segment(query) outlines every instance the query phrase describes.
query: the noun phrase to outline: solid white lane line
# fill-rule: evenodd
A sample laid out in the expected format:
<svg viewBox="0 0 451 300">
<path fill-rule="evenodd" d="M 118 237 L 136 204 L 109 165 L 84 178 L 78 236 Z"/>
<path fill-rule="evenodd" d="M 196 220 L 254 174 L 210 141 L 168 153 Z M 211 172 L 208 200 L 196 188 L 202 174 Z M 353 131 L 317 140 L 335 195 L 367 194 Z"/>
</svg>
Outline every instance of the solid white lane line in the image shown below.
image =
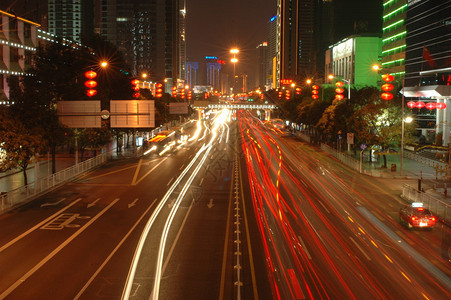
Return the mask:
<svg viewBox="0 0 451 300">
<path fill-rule="evenodd" d="M 102 264 L 91 277 L 79 292 L 74 298 L 75 299 L 79 299 L 84 292 L 89 286 L 92 282 L 102 270 L 105 266 L 119 249 L 121 246 L 142 220 L 144 217 L 154 205 L 156 203 L 157 199 L 157 197 L 150 205 L 148 208 L 141 216 L 128 232 L 105 260 Z"/>
<path fill-rule="evenodd" d="M 19 285 L 25 281 L 44 265 L 46 263 L 62 250 L 66 246 L 79 235 L 85 230 L 95 221 L 101 216 L 120 199 L 117 198 L 112 202 L 93 218 L 88 221 L 83 227 L 71 236 L 42 260 L 12 285 L 0 295 L 0 299 L 3 299 L 16 289 Z"/>
<path fill-rule="evenodd" d="M 49 217 L 36 225 L 9 242 L 1 247 L 0 248 L 0 252 L 1 252 L 32 232 L 37 229 L 41 227 L 45 224 L 49 222 L 51 220 L 55 218 L 63 212 L 77 203 L 82 199 L 78 198 L 70 204 L 65 207 Z"/>
</svg>

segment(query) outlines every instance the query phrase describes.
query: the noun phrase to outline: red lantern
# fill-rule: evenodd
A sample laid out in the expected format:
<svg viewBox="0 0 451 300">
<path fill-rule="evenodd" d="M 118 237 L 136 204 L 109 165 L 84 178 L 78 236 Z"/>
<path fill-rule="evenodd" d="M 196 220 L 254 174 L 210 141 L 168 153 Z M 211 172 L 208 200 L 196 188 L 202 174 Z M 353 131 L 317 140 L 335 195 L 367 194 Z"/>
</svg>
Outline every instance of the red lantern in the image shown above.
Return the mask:
<svg viewBox="0 0 451 300">
<path fill-rule="evenodd" d="M 132 96 L 134 97 L 132 98 L 137 98 L 141 95 L 140 94 L 139 92 L 135 92 L 135 94 L 134 92 Z"/>
<path fill-rule="evenodd" d="M 446 103 L 440 102 L 438 103 L 436 103 L 436 108 L 441 110 L 446 108 L 447 107 Z"/>
<path fill-rule="evenodd" d="M 408 103 L 407 101 L 407 106 L 410 108 L 415 108 L 416 107 L 416 103 L 413 101 L 409 101 Z"/>
<path fill-rule="evenodd" d="M 339 87 L 340 88 L 344 86 L 344 83 L 340 81 L 338 81 L 335 83 L 336 87 Z"/>
<path fill-rule="evenodd" d="M 384 84 L 381 87 L 382 90 L 386 92 L 390 91 L 394 89 L 394 86 L 392 84 L 388 83 Z"/>
<path fill-rule="evenodd" d="M 135 79 L 131 81 L 131 84 L 135 86 L 139 84 L 141 82 L 137 79 Z"/>
<path fill-rule="evenodd" d="M 310 97 L 312 97 L 312 99 L 316 100 L 317 98 L 318 100 L 319 96 L 315 94 L 314 94 Z"/>
<path fill-rule="evenodd" d="M 294 89 L 296 90 L 296 94 L 299 95 L 300 95 L 302 91 L 301 88 L 297 87 L 299 88 Z"/>
<path fill-rule="evenodd" d="M 421 108 L 425 107 L 425 103 L 421 101 L 420 101 L 416 103 L 416 108 L 422 109 Z"/>
<path fill-rule="evenodd" d="M 97 82 L 93 80 L 89 80 L 85 82 L 85 86 L 88 88 L 93 88 L 97 86 Z"/>
<path fill-rule="evenodd" d="M 342 88 L 336 88 L 335 91 L 337 94 L 341 94 L 344 93 L 344 89 Z"/>
<path fill-rule="evenodd" d="M 390 93 L 383 93 L 382 92 L 381 97 L 383 100 L 388 100 L 386 101 L 391 100 L 393 99 L 393 95 Z"/>
<path fill-rule="evenodd" d="M 386 82 L 390 82 L 394 80 L 394 76 L 390 74 L 384 74 L 383 76 L 382 74 L 382 79 Z"/>
<path fill-rule="evenodd" d="M 317 85 L 312 85 L 311 89 L 312 88 L 314 90 L 318 90 L 319 88 L 319 86 Z"/>
<path fill-rule="evenodd" d="M 91 97 L 97 94 L 97 90 L 91 89 L 90 89 L 86 91 L 86 95 L 90 97 Z"/>
<path fill-rule="evenodd" d="M 431 110 L 436 108 L 436 103 L 434 102 L 430 102 L 425 105 L 426 109 L 427 109 Z"/>
<path fill-rule="evenodd" d="M 344 98 L 345 97 L 341 94 L 336 94 L 335 97 L 335 99 L 339 100 L 343 100 Z"/>
<path fill-rule="evenodd" d="M 91 70 L 90 70 L 86 72 L 85 73 L 85 77 L 89 79 L 92 79 L 96 77 L 97 75 L 97 73 Z"/>
<path fill-rule="evenodd" d="M 314 95 L 318 95 L 319 93 L 319 91 L 317 90 L 312 90 L 312 94 Z"/>
</svg>

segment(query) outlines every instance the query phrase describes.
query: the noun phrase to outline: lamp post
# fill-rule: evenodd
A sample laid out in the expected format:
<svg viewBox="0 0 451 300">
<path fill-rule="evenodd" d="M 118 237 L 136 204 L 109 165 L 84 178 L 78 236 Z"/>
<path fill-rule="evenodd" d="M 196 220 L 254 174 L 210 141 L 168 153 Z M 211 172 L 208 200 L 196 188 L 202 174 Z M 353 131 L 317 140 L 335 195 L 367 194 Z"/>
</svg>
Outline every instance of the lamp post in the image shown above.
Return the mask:
<svg viewBox="0 0 451 300">
<path fill-rule="evenodd" d="M 405 107 L 405 101 L 404 92 L 402 92 L 401 105 L 401 130 L 400 157 L 400 174 L 402 177 L 403 173 L 403 166 L 404 146 L 404 139 L 405 123 L 409 123 L 413 121 L 412 117 L 405 117 L 405 110 L 404 105 Z M 380 65 L 376 64 L 375 63 L 372 67 L 373 70 L 379 72 L 383 70 L 383 69 Z M 405 81 L 405 76 L 404 74 L 402 81 L 402 91 L 404 91 Z"/>
<path fill-rule="evenodd" d="M 235 80 L 236 72 L 236 63 L 238 62 L 238 58 L 237 60 L 236 56 L 239 52 L 239 49 L 237 48 L 232 48 L 230 51 L 230 52 L 233 56 L 231 60 L 231 61 L 233 64 L 233 91 L 235 94 L 235 88 L 236 78 Z"/>
<path fill-rule="evenodd" d="M 347 96 L 348 100 L 348 104 L 350 101 L 350 91 L 351 89 L 350 84 L 350 80 L 346 79 L 339 75 L 336 76 L 332 74 L 330 74 L 329 76 L 328 74 L 328 79 L 332 80 L 333 79 L 336 77 L 338 77 L 346 83 L 348 87 L 347 91 L 348 97 Z"/>
<path fill-rule="evenodd" d="M 413 121 L 412 117 L 408 116 L 409 117 L 404 118 L 404 106 L 403 104 L 402 111 L 402 117 L 401 136 L 401 149 L 400 153 L 401 157 L 400 162 L 400 174 L 402 177 L 403 173 L 403 164 L 404 146 L 404 139 L 405 123 L 409 123 Z"/>
</svg>

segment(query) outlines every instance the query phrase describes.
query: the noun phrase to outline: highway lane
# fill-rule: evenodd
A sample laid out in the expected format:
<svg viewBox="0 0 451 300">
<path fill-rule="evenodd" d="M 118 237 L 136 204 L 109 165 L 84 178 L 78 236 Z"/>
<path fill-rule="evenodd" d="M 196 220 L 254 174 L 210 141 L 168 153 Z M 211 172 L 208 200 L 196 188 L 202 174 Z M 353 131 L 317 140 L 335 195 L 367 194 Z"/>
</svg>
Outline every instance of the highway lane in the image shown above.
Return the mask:
<svg viewBox="0 0 451 300">
<path fill-rule="evenodd" d="M 294 151 L 283 142 L 276 130 L 268 130 L 258 121 L 248 115 L 242 115 L 240 125 L 242 131 L 243 149 L 246 155 L 250 184 L 253 188 L 253 200 L 254 210 L 259 217 L 261 234 L 264 241 L 268 264 L 268 272 L 272 285 L 274 298 L 282 299 L 339 298 L 372 299 L 389 298 L 436 299 L 449 298 L 449 277 L 421 260 L 421 256 L 407 247 L 406 242 L 392 232 L 400 230 L 397 225 L 392 229 L 384 227 L 384 211 L 374 209 L 373 202 L 381 202 L 383 191 L 376 193 L 362 193 L 359 187 L 368 183 L 355 176 L 352 181 L 345 181 L 342 172 L 335 173 L 335 168 L 339 169 L 331 159 L 319 154 L 312 155 L 306 151 Z M 388 220 L 388 225 L 393 226 L 392 222 Z"/>
<path fill-rule="evenodd" d="M 106 294 L 121 295 L 132 256 L 138 239 L 145 220 L 156 206 L 158 200 L 163 196 L 171 182 L 197 150 L 197 141 L 192 141 L 191 145 L 182 147 L 176 152 L 159 157 L 154 155 L 145 157 L 138 161 L 111 162 L 74 182 L 66 185 L 26 205 L 1 216 L 0 221 L 2 233 L 0 237 L 0 298 L 7 297 L 13 299 L 48 299 L 49 297 L 63 299 L 78 297 L 90 299 Z M 112 262 L 116 263 L 117 268 L 105 267 Z M 113 271 L 103 275 L 103 270 Z M 119 254 L 122 259 L 116 259 Z"/>
<path fill-rule="evenodd" d="M 242 241 L 232 233 L 242 232 L 240 227 L 233 227 L 240 223 L 233 220 L 238 211 L 233 209 L 234 198 L 239 196 L 241 188 L 237 187 L 240 178 L 238 169 L 239 153 L 235 143 L 237 134 L 236 127 L 227 125 L 231 112 L 225 111 L 216 114 L 211 121 L 208 132 L 200 135 L 205 144 L 199 152 L 195 162 L 189 164 L 181 180 L 173 184 L 174 191 L 164 196 L 168 201 L 164 208 L 165 214 L 157 215 L 150 225 L 148 232 L 144 231 L 142 238 L 142 245 L 134 259 L 125 293 L 125 298 L 136 299 L 150 298 L 155 299 L 196 299 L 229 298 L 241 293 L 249 295 L 253 294 L 257 285 L 249 271 L 249 259 L 243 260 L 241 248 L 234 248 L 234 245 L 241 245 Z M 199 197 L 183 194 L 194 189 Z M 155 239 L 159 232 L 163 232 L 160 239 Z M 235 253 L 240 253 L 238 258 Z M 246 268 L 246 273 L 241 270 Z"/>
</svg>

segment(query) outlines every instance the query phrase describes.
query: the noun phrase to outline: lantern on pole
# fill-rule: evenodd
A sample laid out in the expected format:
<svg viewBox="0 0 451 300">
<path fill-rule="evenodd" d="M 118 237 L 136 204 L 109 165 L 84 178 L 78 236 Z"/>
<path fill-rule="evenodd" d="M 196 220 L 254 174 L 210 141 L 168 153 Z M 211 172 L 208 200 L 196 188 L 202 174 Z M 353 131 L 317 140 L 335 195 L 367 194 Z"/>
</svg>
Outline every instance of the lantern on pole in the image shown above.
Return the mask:
<svg viewBox="0 0 451 300">
<path fill-rule="evenodd" d="M 132 88 L 134 92 L 132 95 L 133 98 L 138 98 L 140 95 L 139 91 L 140 91 L 139 85 L 140 81 L 138 79 L 134 79 L 131 81 L 132 87 Z"/>
<path fill-rule="evenodd" d="M 319 98 L 319 86 L 314 84 L 314 85 L 311 86 L 311 95 L 312 99 L 316 99 L 315 100 Z"/>
<path fill-rule="evenodd" d="M 381 76 L 383 77 L 382 78 L 386 83 L 381 86 L 381 90 L 383 91 L 381 94 L 381 98 L 384 100 L 389 100 L 393 99 L 393 95 L 391 92 L 394 88 L 393 84 L 389 83 L 392 82 L 394 80 L 394 76 L 390 74 L 385 74 Z"/>
<path fill-rule="evenodd" d="M 339 100 L 343 100 L 344 98 L 344 94 L 343 96 L 344 90 L 342 87 L 344 86 L 344 82 L 338 81 L 334 84 L 336 85 L 335 94 L 335 99 Z"/>
<path fill-rule="evenodd" d="M 84 84 L 87 87 L 86 94 L 88 97 L 91 97 L 97 94 L 97 90 L 95 89 L 93 89 L 97 86 L 97 82 L 93 79 L 97 77 L 97 73 L 91 70 L 90 70 L 86 72 L 85 73 L 84 75 L 86 79 Z"/>
</svg>

